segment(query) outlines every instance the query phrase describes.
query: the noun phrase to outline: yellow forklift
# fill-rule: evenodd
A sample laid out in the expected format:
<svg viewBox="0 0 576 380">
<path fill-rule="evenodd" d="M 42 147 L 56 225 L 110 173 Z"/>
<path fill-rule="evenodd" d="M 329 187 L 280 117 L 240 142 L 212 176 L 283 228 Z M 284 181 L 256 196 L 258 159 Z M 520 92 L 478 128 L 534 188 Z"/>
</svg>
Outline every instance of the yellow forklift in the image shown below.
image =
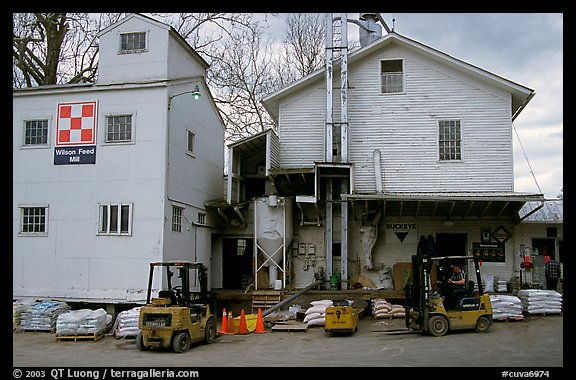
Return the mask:
<svg viewBox="0 0 576 380">
<path fill-rule="evenodd" d="M 207 344 L 212 343 L 217 337 L 216 317 L 211 313 L 211 304 L 214 308 L 215 297 L 207 291 L 207 268 L 201 263 L 192 263 L 184 261 L 176 262 L 156 262 L 150 263 L 146 305 L 140 308 L 139 323 L 139 332 L 136 338 L 136 345 L 138 349 L 144 351 L 153 348 L 171 349 L 175 352 L 180 353 L 188 351 L 192 344 L 200 342 Z M 152 298 L 153 276 L 159 270 L 165 271 L 166 280 L 157 297 Z M 199 291 L 191 291 L 191 278 L 196 278 L 198 283 Z M 173 278 L 176 272 L 178 274 L 177 278 Z"/>
<path fill-rule="evenodd" d="M 424 253 L 419 251 L 417 255 L 412 255 L 412 265 L 411 274 L 405 286 L 405 319 L 406 327 L 411 330 L 435 336 L 444 336 L 448 331 L 463 330 L 468 330 L 487 333 L 493 322 L 492 307 L 489 294 L 484 293 L 481 278 L 479 260 L 476 256 L 437 256 L 431 257 Z M 444 285 L 449 276 L 448 270 L 452 264 L 463 266 L 471 262 L 473 264 L 477 286 L 476 292 L 474 281 L 468 278 L 467 287 L 454 294 L 455 297 L 447 297 L 442 291 Z M 440 286 L 433 286 L 431 278 L 440 276 Z"/>
</svg>

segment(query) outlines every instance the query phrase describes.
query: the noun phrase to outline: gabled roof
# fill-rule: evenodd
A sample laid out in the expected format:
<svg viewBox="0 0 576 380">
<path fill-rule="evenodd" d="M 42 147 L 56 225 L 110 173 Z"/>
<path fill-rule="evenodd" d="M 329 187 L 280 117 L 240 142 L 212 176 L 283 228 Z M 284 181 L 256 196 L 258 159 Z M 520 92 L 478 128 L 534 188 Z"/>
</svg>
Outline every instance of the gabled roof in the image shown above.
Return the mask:
<svg viewBox="0 0 576 380">
<path fill-rule="evenodd" d="M 209 69 L 209 65 L 187 42 L 174 28 L 167 24 L 159 21 L 147 16 L 140 13 L 133 13 L 111 25 L 99 32 L 97 36 L 100 37 L 133 18 L 137 18 L 141 20 L 149 23 L 166 30 L 197 60 L 205 69 Z"/>
<path fill-rule="evenodd" d="M 411 39 L 392 31 L 379 39 L 349 54 L 348 65 L 360 60 L 379 49 L 383 49 L 393 44 L 409 49 L 449 67 L 510 93 L 512 97 L 512 120 L 514 120 L 534 95 L 534 90 L 477 67 Z M 273 118 L 277 120 L 280 100 L 284 97 L 296 92 L 313 81 L 322 79 L 326 70 L 322 68 L 311 73 L 274 92 L 263 97 L 262 102 L 264 106 Z M 334 68 L 339 66 L 341 62 L 335 62 Z"/>
</svg>

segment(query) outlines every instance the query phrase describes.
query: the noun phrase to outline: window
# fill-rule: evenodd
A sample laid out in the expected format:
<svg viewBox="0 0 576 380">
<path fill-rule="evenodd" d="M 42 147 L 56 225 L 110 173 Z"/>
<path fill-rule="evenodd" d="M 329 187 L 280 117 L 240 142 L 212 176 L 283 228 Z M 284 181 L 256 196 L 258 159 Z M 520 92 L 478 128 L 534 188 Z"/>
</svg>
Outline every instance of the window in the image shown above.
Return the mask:
<svg viewBox="0 0 576 380">
<path fill-rule="evenodd" d="M 131 53 L 142 52 L 146 50 L 146 32 L 136 32 L 134 33 L 130 33 L 120 34 L 120 53 Z"/>
<path fill-rule="evenodd" d="M 36 236 L 45 236 L 47 233 L 47 216 L 48 206 L 20 206 L 21 213 L 20 232 L 21 235 Z"/>
<path fill-rule="evenodd" d="M 244 256 L 244 254 L 246 250 L 246 239 L 238 239 L 237 242 L 237 255 L 240 256 Z"/>
<path fill-rule="evenodd" d="M 183 212 L 184 208 L 177 206 L 173 205 L 172 208 L 172 231 L 175 232 L 181 232 L 182 230 L 182 224 Z"/>
<path fill-rule="evenodd" d="M 380 61 L 381 65 L 381 93 L 385 94 L 388 93 L 400 93 L 404 91 L 403 84 L 403 62 L 400 58 L 395 60 L 386 60 Z"/>
<path fill-rule="evenodd" d="M 191 131 L 187 131 L 187 153 L 191 155 L 195 155 L 194 154 L 195 134 Z"/>
<path fill-rule="evenodd" d="M 439 127 L 438 143 L 439 147 L 439 161 L 461 160 L 461 129 L 460 120 L 439 120 Z"/>
<path fill-rule="evenodd" d="M 132 211 L 133 205 L 131 204 L 121 203 L 123 204 L 100 204 L 100 213 L 99 234 L 104 235 L 131 235 L 132 230 Z"/>
<path fill-rule="evenodd" d="M 117 115 L 113 116 L 107 116 L 107 122 L 106 135 L 105 142 L 109 143 L 124 142 L 130 142 L 132 139 L 132 115 Z"/>
<path fill-rule="evenodd" d="M 48 146 L 48 120 L 30 120 L 24 122 L 24 146 Z"/>
<path fill-rule="evenodd" d="M 206 214 L 201 212 L 198 212 L 197 217 L 197 224 L 202 225 L 206 225 Z"/>
</svg>

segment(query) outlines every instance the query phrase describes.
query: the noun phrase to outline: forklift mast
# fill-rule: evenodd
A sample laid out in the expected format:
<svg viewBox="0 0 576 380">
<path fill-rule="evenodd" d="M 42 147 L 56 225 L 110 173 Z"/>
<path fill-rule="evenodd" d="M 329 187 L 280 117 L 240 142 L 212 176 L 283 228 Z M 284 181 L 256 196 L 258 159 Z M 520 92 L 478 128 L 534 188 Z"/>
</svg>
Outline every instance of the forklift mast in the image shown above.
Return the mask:
<svg viewBox="0 0 576 380">
<path fill-rule="evenodd" d="M 176 288 L 179 288 L 180 296 L 177 303 L 181 306 L 189 307 L 192 305 L 209 303 L 211 307 L 215 307 L 215 297 L 208 291 L 207 282 L 207 267 L 201 263 L 179 262 L 152 262 L 150 264 L 146 304 L 150 303 L 152 291 L 154 274 L 156 267 L 165 268 L 166 272 L 166 289 L 162 290 L 172 291 Z M 200 292 L 190 292 L 190 285 L 191 279 L 189 274 L 194 271 L 196 272 L 200 288 Z M 181 280 L 181 286 L 173 286 L 172 278 L 174 275 L 173 268 L 178 269 L 178 276 Z"/>
</svg>

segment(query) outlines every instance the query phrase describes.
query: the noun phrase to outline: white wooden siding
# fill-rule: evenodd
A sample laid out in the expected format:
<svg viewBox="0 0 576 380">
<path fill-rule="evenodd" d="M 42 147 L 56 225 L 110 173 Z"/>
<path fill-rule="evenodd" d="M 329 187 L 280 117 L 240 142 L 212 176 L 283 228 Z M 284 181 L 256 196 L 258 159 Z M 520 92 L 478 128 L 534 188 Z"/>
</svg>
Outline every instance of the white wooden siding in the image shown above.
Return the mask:
<svg viewBox="0 0 576 380">
<path fill-rule="evenodd" d="M 392 46 L 349 67 L 349 84 L 350 162 L 355 164 L 355 192 L 372 192 L 376 191 L 373 156 L 375 148 L 381 150 L 381 165 L 384 191 L 513 191 L 511 110 L 511 98 L 509 94 L 467 77 L 404 48 Z M 310 166 L 313 161 L 322 161 L 324 138 L 325 92 L 319 80 L 314 85 L 283 102 L 280 111 L 281 167 Z M 438 162 L 438 119 L 456 118 L 462 121 L 462 162 Z M 404 58 L 406 94 L 379 94 L 379 61 L 391 58 Z M 334 105 L 338 104 L 339 91 L 335 91 Z M 334 87 L 338 88 L 339 77 L 335 74 Z M 335 122 L 340 111 L 335 107 Z"/>
<path fill-rule="evenodd" d="M 305 92 L 296 98 L 290 98 L 280 106 L 280 113 L 279 134 L 281 147 L 280 156 L 281 167 L 286 168 L 292 168 L 313 167 L 314 161 L 323 161 L 324 134 L 325 116 L 325 90 L 314 86 L 309 92 Z"/>
</svg>

